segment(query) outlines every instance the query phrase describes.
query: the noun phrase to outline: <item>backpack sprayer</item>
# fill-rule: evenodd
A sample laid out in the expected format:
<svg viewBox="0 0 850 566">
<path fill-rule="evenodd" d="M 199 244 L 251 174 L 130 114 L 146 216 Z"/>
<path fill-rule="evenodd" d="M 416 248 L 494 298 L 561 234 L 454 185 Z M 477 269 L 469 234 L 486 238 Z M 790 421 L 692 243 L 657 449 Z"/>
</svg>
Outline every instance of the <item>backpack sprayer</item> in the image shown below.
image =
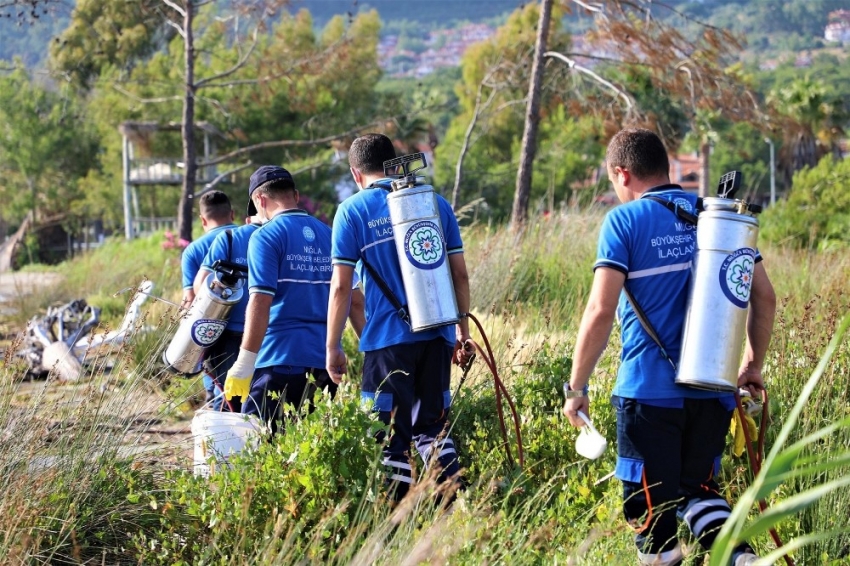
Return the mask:
<svg viewBox="0 0 850 566">
<path fill-rule="evenodd" d="M 163 359 L 169 372 L 185 376 L 191 376 L 201 372 L 203 357 L 206 349 L 216 342 L 225 330 L 231 309 L 242 299 L 247 271 L 246 266 L 227 261 L 217 260 L 213 265 L 201 291 L 190 306 L 167 349 L 163 354 Z"/>
<path fill-rule="evenodd" d="M 502 403 L 502 395 L 506 399 L 512 413 L 517 441 L 520 468 L 525 464 L 518 415 L 506 388 L 500 379 L 491 347 L 480 323 L 471 313 L 459 313 L 447 255 L 446 242 L 442 226 L 438 201 L 432 186 L 424 183 L 416 174 L 427 166 L 424 153 L 414 153 L 383 162 L 384 175 L 391 179 L 392 190 L 388 193 L 387 200 L 405 293 L 409 304 L 403 306 L 368 263 L 363 263 L 383 292 L 414 332 L 458 323 L 462 317 L 468 317 L 475 322 L 484 340 L 487 352 L 470 339 L 471 344 L 485 361 L 494 378 L 497 409 L 509 464 L 514 464 L 507 435 Z M 459 391 L 473 362 L 471 358 L 463 368 L 463 376 L 455 394 Z M 414 163 L 422 163 L 418 167 L 411 169 Z"/>
<path fill-rule="evenodd" d="M 763 207 L 732 198 L 741 185 L 741 172 L 733 171 L 722 176 L 718 188 L 718 198 L 702 198 L 702 209 L 699 213 L 696 234 L 696 248 L 676 383 L 702 389 L 725 391 L 737 391 L 737 379 L 746 329 L 747 313 L 755 265 L 758 224 L 755 214 L 760 213 Z"/>
<path fill-rule="evenodd" d="M 392 179 L 392 191 L 388 193 L 387 200 L 405 293 L 408 300 L 407 309 L 411 331 L 416 332 L 457 323 L 460 319 L 449 266 L 447 260 L 446 242 L 441 222 L 438 202 L 432 186 L 423 183 L 416 173 L 427 166 L 424 153 L 414 153 L 383 162 L 384 174 Z M 422 163 L 419 167 L 411 170 L 411 164 Z M 396 174 L 401 167 L 401 175 Z"/>
</svg>

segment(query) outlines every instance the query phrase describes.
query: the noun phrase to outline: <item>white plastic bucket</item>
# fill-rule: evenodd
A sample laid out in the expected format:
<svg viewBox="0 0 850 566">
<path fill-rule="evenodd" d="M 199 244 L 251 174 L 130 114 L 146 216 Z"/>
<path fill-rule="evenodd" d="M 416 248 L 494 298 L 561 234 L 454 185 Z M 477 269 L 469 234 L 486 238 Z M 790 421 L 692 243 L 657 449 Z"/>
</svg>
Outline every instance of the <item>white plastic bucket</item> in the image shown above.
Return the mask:
<svg viewBox="0 0 850 566">
<path fill-rule="evenodd" d="M 261 426 L 260 422 L 256 417 L 237 413 L 221 412 L 210 409 L 201 409 L 196 412 L 191 425 L 191 430 L 194 441 L 194 475 L 199 476 L 206 476 L 215 471 L 216 464 L 225 464 L 230 456 L 241 451 L 248 445 L 256 447 L 260 436 Z"/>
</svg>

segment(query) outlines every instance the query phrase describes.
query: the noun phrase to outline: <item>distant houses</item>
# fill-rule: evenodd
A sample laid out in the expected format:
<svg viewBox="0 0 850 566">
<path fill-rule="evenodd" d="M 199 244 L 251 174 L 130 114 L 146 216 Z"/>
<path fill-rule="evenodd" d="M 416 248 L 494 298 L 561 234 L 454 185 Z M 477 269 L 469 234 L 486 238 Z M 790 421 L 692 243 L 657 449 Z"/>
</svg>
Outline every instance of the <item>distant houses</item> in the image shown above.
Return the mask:
<svg viewBox="0 0 850 566">
<path fill-rule="evenodd" d="M 390 35 L 381 39 L 378 45 L 379 64 L 393 77 L 422 77 L 432 73 L 440 68 L 459 66 L 463 55 L 471 45 L 488 39 L 494 35 L 496 30 L 485 24 L 468 24 L 459 28 L 439 30 L 430 33 L 424 43 L 426 48 L 418 52 L 407 49 L 401 49 L 398 35 Z"/>
<path fill-rule="evenodd" d="M 824 39 L 829 42 L 840 43 L 844 45 L 850 45 L 850 10 L 842 9 L 831 12 L 828 16 L 828 23 L 825 28 L 824 33 Z"/>
</svg>

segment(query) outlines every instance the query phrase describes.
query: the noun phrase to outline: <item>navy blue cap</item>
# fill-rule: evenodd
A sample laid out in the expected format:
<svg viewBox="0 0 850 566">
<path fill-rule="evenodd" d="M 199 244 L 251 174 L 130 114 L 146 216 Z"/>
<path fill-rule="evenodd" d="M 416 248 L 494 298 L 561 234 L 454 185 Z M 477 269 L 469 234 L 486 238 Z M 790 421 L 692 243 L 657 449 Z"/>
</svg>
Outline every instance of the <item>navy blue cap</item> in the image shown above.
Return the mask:
<svg viewBox="0 0 850 566">
<path fill-rule="evenodd" d="M 248 216 L 253 216 L 257 214 L 257 210 L 251 198 L 254 191 L 259 187 L 267 182 L 279 180 L 283 179 L 288 180 L 294 184 L 294 181 L 290 173 L 284 167 L 265 165 L 260 167 L 251 175 L 249 187 L 248 191 L 249 201 L 247 208 Z"/>
</svg>

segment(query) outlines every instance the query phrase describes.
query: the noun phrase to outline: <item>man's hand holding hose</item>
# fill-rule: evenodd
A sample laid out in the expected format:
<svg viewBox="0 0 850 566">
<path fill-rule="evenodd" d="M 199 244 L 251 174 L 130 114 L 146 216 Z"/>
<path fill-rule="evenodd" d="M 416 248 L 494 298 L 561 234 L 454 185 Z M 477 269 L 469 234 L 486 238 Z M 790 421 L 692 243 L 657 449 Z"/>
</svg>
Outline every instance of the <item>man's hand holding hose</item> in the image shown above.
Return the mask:
<svg viewBox="0 0 850 566">
<path fill-rule="evenodd" d="M 462 368 L 466 368 L 469 363 L 475 358 L 475 347 L 468 335 L 465 339 L 458 339 L 456 341 L 452 357 L 452 362 Z"/>
<path fill-rule="evenodd" d="M 224 387 L 224 393 L 225 399 L 229 401 L 234 397 L 240 397 L 246 400 L 249 394 L 252 379 L 254 373 L 257 354 L 241 347 L 237 359 L 227 374 Z"/>
</svg>

